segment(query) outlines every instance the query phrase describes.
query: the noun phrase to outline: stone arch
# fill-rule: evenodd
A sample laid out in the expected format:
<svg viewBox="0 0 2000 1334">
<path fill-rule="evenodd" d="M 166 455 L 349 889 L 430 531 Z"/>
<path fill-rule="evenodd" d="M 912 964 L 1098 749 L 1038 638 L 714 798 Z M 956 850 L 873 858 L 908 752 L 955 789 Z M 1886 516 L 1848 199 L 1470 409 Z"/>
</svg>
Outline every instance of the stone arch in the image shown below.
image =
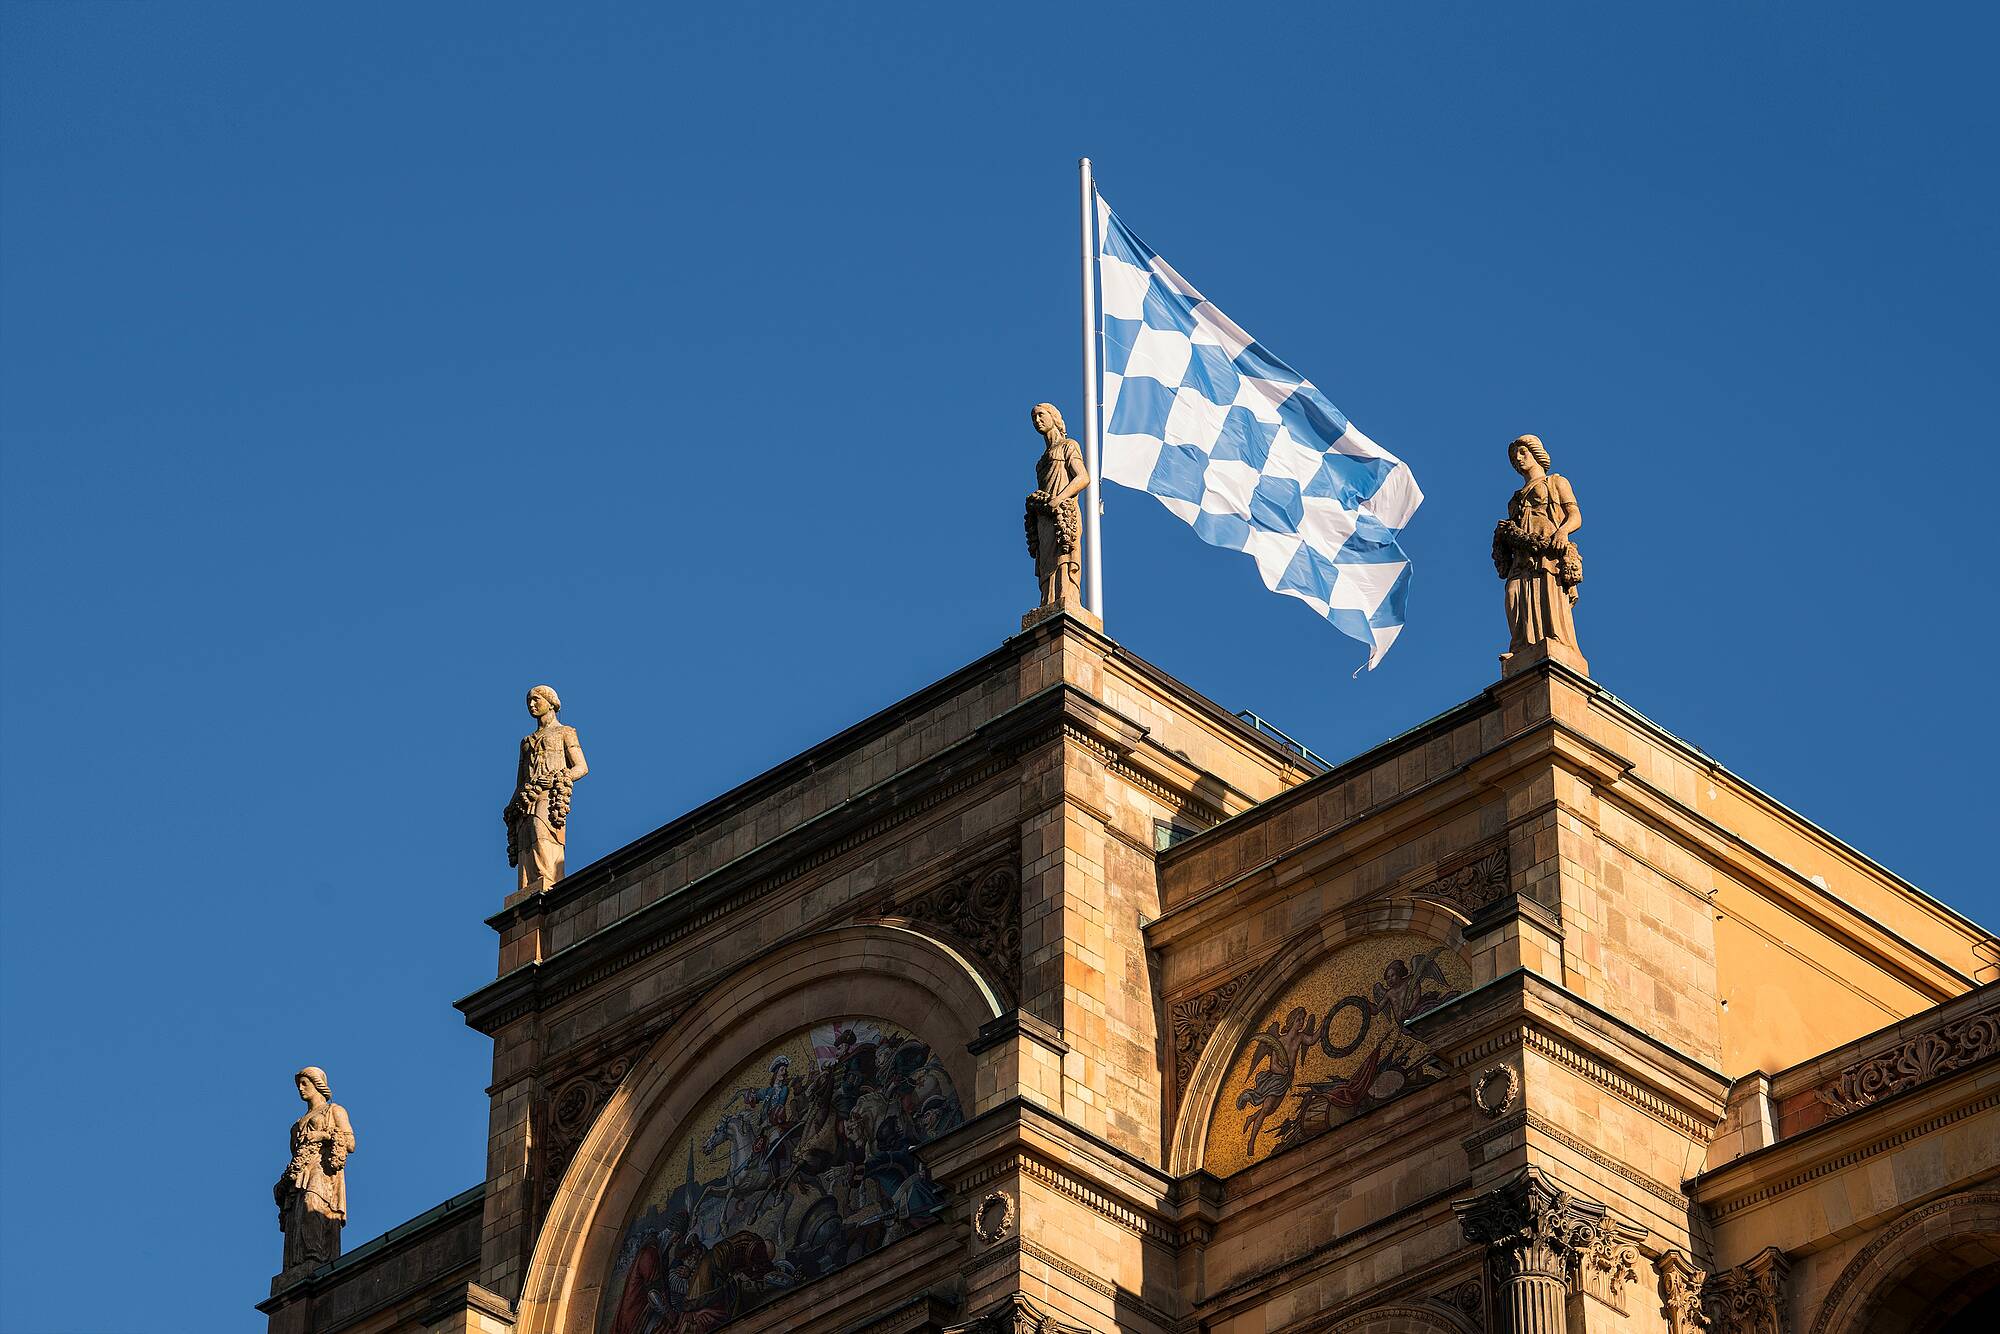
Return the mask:
<svg viewBox="0 0 2000 1334">
<path fill-rule="evenodd" d="M 1326 1334 L 1469 1334 L 1478 1328 L 1436 1308 L 1409 1305 L 1393 1305 L 1376 1308 L 1344 1319 L 1329 1328 Z"/>
<path fill-rule="evenodd" d="M 1987 1289 L 1965 1285 L 1970 1276 L 2000 1264 L 2000 1191 L 1975 1191 L 1949 1197 L 1915 1209 L 1887 1227 L 1861 1250 L 1834 1281 L 1810 1334 L 1862 1334 L 1866 1331 L 1889 1328 L 1929 1329 L 1957 1309 L 1940 1309 L 1939 1296 L 1954 1291 L 1967 1302 Z M 1928 1315 L 1933 1324 L 1920 1323 Z"/>
<path fill-rule="evenodd" d="M 1370 935 L 1398 932 L 1418 935 L 1463 953 L 1465 918 L 1449 906 L 1432 900 L 1402 897 L 1364 902 L 1327 916 L 1315 928 L 1299 934 L 1259 969 L 1248 984 L 1236 995 L 1210 1035 L 1179 1097 L 1168 1169 L 1178 1176 L 1202 1169 L 1206 1157 L 1208 1128 L 1228 1070 L 1254 1022 L 1302 970 L 1343 946 Z"/>
<path fill-rule="evenodd" d="M 982 1023 L 1002 1013 L 998 990 L 981 969 L 948 945 L 903 926 L 876 923 L 839 927 L 776 947 L 741 968 L 711 990 L 652 1044 L 599 1114 L 566 1170 L 545 1217 L 523 1283 L 514 1326 L 520 1334 L 592 1334 L 601 1289 L 637 1198 L 693 1111 L 750 1055 L 830 1013 L 883 1014 L 932 1044 L 969 1096 L 974 1086 L 971 1055 L 965 1049 Z"/>
</svg>

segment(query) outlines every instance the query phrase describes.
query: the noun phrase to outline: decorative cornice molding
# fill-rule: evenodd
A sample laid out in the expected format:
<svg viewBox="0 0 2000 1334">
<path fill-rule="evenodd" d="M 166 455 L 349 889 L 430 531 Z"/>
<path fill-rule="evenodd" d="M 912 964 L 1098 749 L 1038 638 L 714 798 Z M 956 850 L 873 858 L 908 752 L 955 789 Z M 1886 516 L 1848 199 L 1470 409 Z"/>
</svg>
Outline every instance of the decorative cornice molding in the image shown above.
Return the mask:
<svg viewBox="0 0 2000 1334">
<path fill-rule="evenodd" d="M 1713 1137 L 1717 1123 L 1700 1118 L 1640 1084 L 1531 1018 L 1515 1022 L 1482 1040 L 1452 1053 L 1454 1068 L 1463 1071 L 1505 1051 L 1519 1047 L 1532 1050 L 1568 1068 L 1680 1134 L 1705 1145 Z"/>
<path fill-rule="evenodd" d="M 741 860 L 719 867 L 537 963 L 525 965 L 455 1003 L 472 1027 L 488 1034 L 579 993 L 735 913 L 789 883 L 1005 772 L 1013 763 L 1012 757 L 1000 757 L 909 799 L 846 834 L 795 856 L 772 873 L 749 880 L 733 891 L 724 888 L 729 879 L 742 876 Z M 815 926 L 854 912 L 850 905 L 815 920 Z M 530 903 L 510 911 L 525 914 Z M 755 859 L 761 849 L 744 856 Z"/>
<path fill-rule="evenodd" d="M 968 1195 L 1012 1173 L 1029 1178 L 1138 1236 L 1174 1248 L 1180 1244 L 1180 1230 L 1161 1217 L 1135 1208 L 1100 1191 L 1095 1185 L 1057 1163 L 1021 1149 L 982 1161 L 975 1169 L 952 1178 L 953 1192 Z"/>
<path fill-rule="evenodd" d="M 1533 1111 L 1523 1109 L 1505 1117 L 1461 1142 L 1470 1162 L 1475 1165 L 1483 1161 L 1479 1150 L 1492 1140 L 1512 1134 L 1525 1128 L 1561 1144 L 1599 1167 L 1611 1172 L 1652 1195 L 1675 1212 L 1684 1213 L 1691 1205 L 1690 1197 L 1673 1186 L 1653 1178 L 1606 1154 L 1599 1148 L 1566 1131 Z"/>
<path fill-rule="evenodd" d="M 2000 1089 L 1983 1096 L 1800 1170 L 1737 1195 L 1704 1203 L 1710 1218 L 1719 1221 L 1815 1180 L 1958 1121 L 2000 1105 Z M 1783 1149 L 1783 1142 L 1759 1152 L 1759 1156 Z M 1732 1163 L 1717 1171 L 1727 1171 L 1737 1164 Z"/>
</svg>

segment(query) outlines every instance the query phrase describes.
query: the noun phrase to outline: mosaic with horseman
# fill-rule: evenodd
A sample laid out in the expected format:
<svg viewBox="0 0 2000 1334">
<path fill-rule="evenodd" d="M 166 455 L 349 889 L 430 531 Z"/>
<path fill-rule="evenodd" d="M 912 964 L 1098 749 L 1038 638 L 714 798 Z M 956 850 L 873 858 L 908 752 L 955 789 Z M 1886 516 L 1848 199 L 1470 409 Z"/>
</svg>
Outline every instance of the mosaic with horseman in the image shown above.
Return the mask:
<svg viewBox="0 0 2000 1334">
<path fill-rule="evenodd" d="M 1411 934 L 1393 933 L 1364 938 L 1333 952 L 1291 980 L 1258 1017 L 1231 1062 L 1209 1126 L 1204 1167 L 1213 1174 L 1228 1175 L 1322 1133 L 1445 1073 L 1433 1054 L 1404 1029 L 1403 1022 L 1460 995 L 1470 984 L 1471 970 L 1455 951 Z"/>
<path fill-rule="evenodd" d="M 746 1064 L 691 1118 L 688 1131 L 650 1183 L 614 1262 L 598 1327 L 602 1334 L 700 1334 L 890 1243 L 932 1220 L 947 1202 L 915 1150 L 964 1122 L 958 1093 L 938 1056 L 925 1042 L 880 1020 L 850 1017 L 800 1031 Z"/>
</svg>

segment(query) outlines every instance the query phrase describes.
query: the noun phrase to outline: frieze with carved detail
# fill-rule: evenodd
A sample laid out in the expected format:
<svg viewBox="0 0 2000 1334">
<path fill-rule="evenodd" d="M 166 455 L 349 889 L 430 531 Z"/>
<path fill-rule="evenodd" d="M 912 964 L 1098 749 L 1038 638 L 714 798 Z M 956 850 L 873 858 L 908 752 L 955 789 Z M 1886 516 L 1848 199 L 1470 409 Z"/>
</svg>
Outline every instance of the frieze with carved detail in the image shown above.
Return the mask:
<svg viewBox="0 0 2000 1334">
<path fill-rule="evenodd" d="M 1249 983 L 1252 973 L 1246 972 L 1204 992 L 1173 1002 L 1169 1008 L 1175 1053 L 1175 1086 L 1177 1090 L 1185 1089 L 1187 1081 L 1208 1041 L 1231 1002 Z"/>
<path fill-rule="evenodd" d="M 878 909 L 883 916 L 897 916 L 942 929 L 971 948 L 980 958 L 999 970 L 1011 993 L 1018 994 L 1021 957 L 1020 878 L 1016 865 L 1003 862 L 963 874 L 901 903 L 887 899 Z"/>
<path fill-rule="evenodd" d="M 1911 1089 L 2000 1053 L 2000 1013 L 1988 1012 L 1959 1019 L 1913 1037 L 1890 1052 L 1846 1068 L 1837 1079 L 1815 1090 L 1816 1097 L 1836 1116 L 1848 1114 L 1894 1094 Z"/>
<path fill-rule="evenodd" d="M 1510 863 L 1507 845 L 1503 841 L 1473 859 L 1406 893 L 1407 897 L 1430 898 L 1450 903 L 1470 917 L 1510 893 Z"/>
</svg>

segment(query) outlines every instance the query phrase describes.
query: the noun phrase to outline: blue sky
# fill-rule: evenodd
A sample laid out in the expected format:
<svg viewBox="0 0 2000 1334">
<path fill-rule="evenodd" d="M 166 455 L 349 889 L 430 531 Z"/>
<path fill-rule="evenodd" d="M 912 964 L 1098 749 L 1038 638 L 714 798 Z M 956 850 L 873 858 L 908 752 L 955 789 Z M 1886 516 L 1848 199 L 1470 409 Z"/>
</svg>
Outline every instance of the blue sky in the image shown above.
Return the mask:
<svg viewBox="0 0 2000 1334">
<path fill-rule="evenodd" d="M 1351 681 L 1357 647 L 1137 493 L 1112 492 L 1104 521 L 1109 632 L 1228 707 L 1254 709 L 1331 758 L 1351 754 L 1480 691 L 1506 638 L 1486 545 L 1513 482 L 1503 443 L 1538 431 L 1585 509 L 1582 644 L 1604 686 L 1964 913 L 2000 920 L 1988 845 L 1992 712 L 1996 198 L 1990 6 L 1607 6 L 213 6 L 9 1 L 0 7 L 0 698 L 4 921 L 0 930 L 0 1325 L 9 1331 L 248 1330 L 281 1250 L 271 1203 L 300 1064 L 323 1064 L 356 1125 L 350 1245 L 481 1178 L 489 1050 L 449 1006 L 492 975 L 491 913 L 509 887 L 501 824 L 528 684 L 555 683 L 592 762 L 575 802 L 573 865 L 602 854 L 992 648 L 1035 598 L 1018 518 L 1038 445 L 1026 411 L 1039 398 L 1077 409 L 1075 157 L 1088 151 L 1118 212 L 1193 282 L 1415 470 L 1429 497 L 1404 539 L 1417 564 L 1407 630 L 1380 671 Z"/>
</svg>

